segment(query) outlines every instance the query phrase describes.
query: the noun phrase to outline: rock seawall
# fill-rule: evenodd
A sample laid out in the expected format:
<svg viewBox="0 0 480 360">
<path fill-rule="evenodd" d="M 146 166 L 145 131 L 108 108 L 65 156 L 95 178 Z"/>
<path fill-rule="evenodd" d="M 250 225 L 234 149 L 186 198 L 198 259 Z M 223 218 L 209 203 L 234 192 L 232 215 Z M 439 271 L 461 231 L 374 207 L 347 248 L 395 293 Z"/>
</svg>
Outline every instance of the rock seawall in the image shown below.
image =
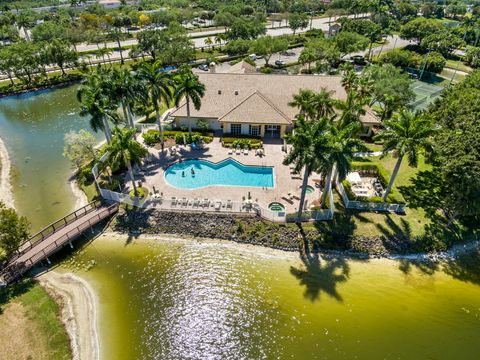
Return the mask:
<svg viewBox="0 0 480 360">
<path fill-rule="evenodd" d="M 318 249 L 329 252 L 340 252 L 344 254 L 382 257 L 415 252 L 409 239 L 396 238 L 388 239 L 383 237 L 346 236 L 338 234 L 321 232 L 312 224 L 303 225 L 304 236 L 301 232 L 299 227 L 294 224 L 281 224 L 269 222 L 255 216 L 212 213 L 203 213 L 160 211 L 154 209 L 144 210 L 121 209 L 111 226 L 112 231 L 130 235 L 147 234 L 153 235 L 162 234 L 183 235 L 191 237 L 218 239 L 263 246 L 286 251 L 297 251 L 303 245 L 303 235 L 312 249 Z"/>
</svg>

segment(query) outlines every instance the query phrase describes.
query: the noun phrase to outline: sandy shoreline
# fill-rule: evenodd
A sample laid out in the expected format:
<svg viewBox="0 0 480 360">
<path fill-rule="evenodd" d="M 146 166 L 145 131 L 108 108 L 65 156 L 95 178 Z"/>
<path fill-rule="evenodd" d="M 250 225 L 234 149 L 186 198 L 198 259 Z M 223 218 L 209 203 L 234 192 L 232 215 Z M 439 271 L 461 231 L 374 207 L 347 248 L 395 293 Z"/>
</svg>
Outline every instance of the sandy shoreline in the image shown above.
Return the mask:
<svg viewBox="0 0 480 360">
<path fill-rule="evenodd" d="M 70 187 L 73 194 L 76 199 L 74 207 L 74 210 L 78 209 L 87 205 L 89 202 L 87 197 L 83 190 L 80 188 L 74 175 L 69 180 Z"/>
<path fill-rule="evenodd" d="M 94 291 L 85 280 L 71 273 L 62 273 L 51 271 L 39 276 L 39 281 L 45 288 L 62 307 L 62 312 L 61 317 L 70 339 L 72 354 L 74 360 L 100 360 L 99 340 L 97 326 L 97 300 Z"/>
<path fill-rule="evenodd" d="M 0 137 L 0 201 L 3 201 L 6 205 L 8 207 L 14 208 L 14 201 L 12 189 L 10 180 L 11 168 L 11 164 L 7 150 L 5 145 L 2 139 Z"/>
</svg>

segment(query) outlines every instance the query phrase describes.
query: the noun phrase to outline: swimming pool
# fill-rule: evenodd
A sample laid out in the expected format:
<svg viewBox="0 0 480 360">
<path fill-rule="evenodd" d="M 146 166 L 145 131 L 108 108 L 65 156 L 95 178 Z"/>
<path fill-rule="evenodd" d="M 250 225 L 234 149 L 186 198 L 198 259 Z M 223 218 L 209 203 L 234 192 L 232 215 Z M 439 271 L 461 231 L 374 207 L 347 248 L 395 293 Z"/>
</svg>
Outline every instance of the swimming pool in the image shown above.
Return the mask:
<svg viewBox="0 0 480 360">
<path fill-rule="evenodd" d="M 270 188 L 274 187 L 273 167 L 246 166 L 233 159 L 229 158 L 218 163 L 214 163 L 203 160 L 189 160 L 171 165 L 166 171 L 164 176 L 167 183 L 174 187 L 184 189 L 196 189 L 211 186 L 233 186 L 256 187 L 263 187 Z"/>
</svg>

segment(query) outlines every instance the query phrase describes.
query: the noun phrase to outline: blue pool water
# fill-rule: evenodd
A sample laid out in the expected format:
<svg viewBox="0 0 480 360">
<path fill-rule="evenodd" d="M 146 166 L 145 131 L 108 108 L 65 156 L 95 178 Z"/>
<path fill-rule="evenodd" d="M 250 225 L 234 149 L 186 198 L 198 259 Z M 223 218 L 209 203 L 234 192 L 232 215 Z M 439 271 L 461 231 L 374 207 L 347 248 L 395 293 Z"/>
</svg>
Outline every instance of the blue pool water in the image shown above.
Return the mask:
<svg viewBox="0 0 480 360">
<path fill-rule="evenodd" d="M 171 165 L 165 172 L 165 179 L 168 184 L 177 188 L 188 189 L 196 189 L 215 185 L 228 186 L 265 187 L 270 188 L 274 186 L 273 167 L 246 166 L 233 159 L 227 159 L 217 163 L 213 163 L 202 160 L 189 160 Z"/>
</svg>

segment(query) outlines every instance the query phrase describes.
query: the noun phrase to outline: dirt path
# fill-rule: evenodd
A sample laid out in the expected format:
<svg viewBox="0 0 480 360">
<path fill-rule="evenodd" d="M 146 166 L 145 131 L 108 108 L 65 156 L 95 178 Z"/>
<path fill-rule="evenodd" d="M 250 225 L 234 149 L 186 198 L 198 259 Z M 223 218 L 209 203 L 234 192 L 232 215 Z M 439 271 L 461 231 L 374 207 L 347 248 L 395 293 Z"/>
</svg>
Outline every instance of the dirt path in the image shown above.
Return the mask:
<svg viewBox="0 0 480 360">
<path fill-rule="evenodd" d="M 97 312 L 96 299 L 93 291 L 86 281 L 70 273 L 62 274 L 53 271 L 42 275 L 38 278 L 42 286 L 62 303 L 63 307 L 62 312 L 62 319 L 70 338 L 73 357 L 74 360 L 95 360 L 99 359 L 99 344 L 97 330 Z"/>
</svg>

